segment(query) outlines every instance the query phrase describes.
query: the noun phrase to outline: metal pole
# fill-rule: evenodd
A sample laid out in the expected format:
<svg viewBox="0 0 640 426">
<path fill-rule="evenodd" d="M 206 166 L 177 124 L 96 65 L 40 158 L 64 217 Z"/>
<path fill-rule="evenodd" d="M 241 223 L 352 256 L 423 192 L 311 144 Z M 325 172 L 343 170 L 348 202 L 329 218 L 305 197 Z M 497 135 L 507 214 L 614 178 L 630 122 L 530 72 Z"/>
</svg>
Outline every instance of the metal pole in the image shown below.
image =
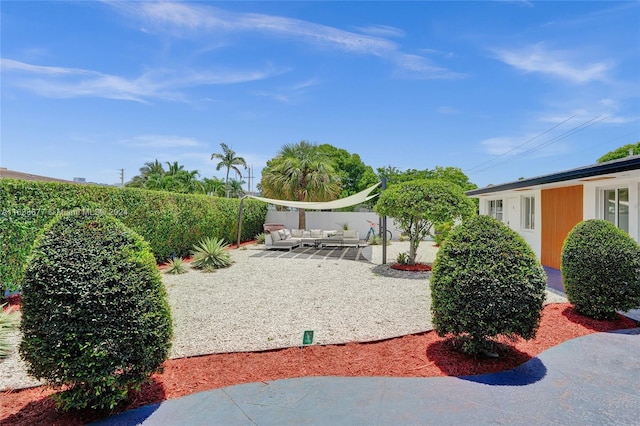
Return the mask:
<svg viewBox="0 0 640 426">
<path fill-rule="evenodd" d="M 386 232 L 387 228 L 387 216 L 382 216 L 382 223 L 379 228 L 382 235 L 382 263 L 386 265 L 387 259 L 387 236 Z M 382 190 L 386 190 L 386 178 L 382 178 L 382 184 L 381 186 Z"/>
<path fill-rule="evenodd" d="M 243 211 L 243 203 L 246 196 L 242 197 L 241 197 L 240 201 L 239 210 L 238 224 L 237 235 L 237 248 L 240 248 L 241 238 L 242 221 Z"/>
</svg>

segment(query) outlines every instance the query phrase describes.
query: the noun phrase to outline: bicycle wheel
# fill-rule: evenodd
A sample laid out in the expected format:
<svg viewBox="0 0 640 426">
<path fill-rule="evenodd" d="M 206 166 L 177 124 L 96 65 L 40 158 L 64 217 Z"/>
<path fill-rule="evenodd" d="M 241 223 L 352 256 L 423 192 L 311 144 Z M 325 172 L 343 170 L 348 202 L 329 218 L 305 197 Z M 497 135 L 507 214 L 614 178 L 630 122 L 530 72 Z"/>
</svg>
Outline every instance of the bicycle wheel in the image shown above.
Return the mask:
<svg viewBox="0 0 640 426">
<path fill-rule="evenodd" d="M 391 241 L 392 237 L 392 235 L 391 231 L 387 230 L 386 233 L 387 237 L 387 241 Z"/>
</svg>

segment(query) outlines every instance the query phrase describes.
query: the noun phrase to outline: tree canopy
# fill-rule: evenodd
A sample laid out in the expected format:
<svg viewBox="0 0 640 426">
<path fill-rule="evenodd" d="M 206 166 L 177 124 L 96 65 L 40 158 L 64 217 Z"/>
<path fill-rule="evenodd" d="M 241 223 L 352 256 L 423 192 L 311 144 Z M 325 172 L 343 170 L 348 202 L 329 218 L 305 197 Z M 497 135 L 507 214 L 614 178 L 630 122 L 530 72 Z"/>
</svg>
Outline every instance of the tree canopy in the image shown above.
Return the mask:
<svg viewBox="0 0 640 426">
<path fill-rule="evenodd" d="M 318 148 L 327 158 L 331 160 L 333 167 L 340 177 L 341 187 L 340 199 L 360 192 L 378 182 L 379 180 L 372 167 L 367 165 L 363 162 L 358 154 L 352 154 L 345 150 L 329 144 L 321 144 Z"/>
<path fill-rule="evenodd" d="M 420 179 L 396 184 L 383 191 L 374 209 L 379 215 L 392 217 L 402 232 L 408 236 L 410 242 L 409 263 L 414 263 L 420 242 L 428 236 L 433 236 L 431 232 L 435 224 L 448 222 L 465 218 L 472 215 L 475 211 L 475 205 L 464 193 L 460 185 L 441 179 Z"/>
<path fill-rule="evenodd" d="M 640 155 L 640 142 L 638 142 L 634 144 L 628 144 L 609 152 L 598 159 L 596 163 L 601 163 L 614 160 L 623 158 L 629 156 L 630 151 L 635 155 Z"/>
<path fill-rule="evenodd" d="M 140 174 L 135 176 L 125 185 L 128 187 L 133 187 L 151 190 L 185 193 L 196 193 L 224 197 L 227 192 L 230 197 L 240 197 L 244 195 L 242 188 L 243 181 L 237 181 L 232 179 L 227 183 L 223 180 L 216 177 L 200 179 L 198 179 L 199 174 L 198 170 L 187 171 L 185 167 L 177 162 L 166 162 L 167 169 L 157 159 L 153 162 L 147 162 L 144 166 L 140 168 Z"/>
<path fill-rule="evenodd" d="M 286 144 L 282 147 L 277 156 L 267 162 L 266 166 L 262 171 L 260 187 L 264 195 L 270 198 L 285 200 L 306 201 L 330 201 L 336 199 L 341 192 L 340 176 L 335 170 L 330 159 L 316 145 L 303 140 L 296 144 Z M 299 228 L 303 230 L 306 226 L 305 213 L 304 209 L 299 209 Z"/>
<path fill-rule="evenodd" d="M 397 168 L 391 166 L 376 169 L 380 178 L 387 178 L 387 186 L 405 182 L 422 179 L 439 179 L 454 183 L 461 187 L 465 191 L 476 189 L 477 185 L 471 182 L 466 174 L 464 174 L 460 168 L 448 166 L 450 167 L 437 166 L 432 170 L 427 169 L 423 170 L 409 169 L 403 172 Z"/>
<path fill-rule="evenodd" d="M 234 170 L 240 178 L 242 178 L 242 174 L 238 166 L 242 166 L 246 171 L 247 167 L 246 161 L 243 157 L 237 156 L 235 151 L 230 148 L 226 143 L 220 143 L 222 150 L 223 148 L 223 153 L 213 153 L 211 156 L 211 160 L 217 159 L 219 161 L 215 168 L 218 172 L 222 167 L 226 168 L 226 177 L 225 182 L 227 186 L 227 197 L 230 197 L 230 190 L 234 189 L 234 192 L 237 192 L 237 180 L 236 183 L 236 187 L 229 185 L 229 174 L 230 170 Z"/>
</svg>

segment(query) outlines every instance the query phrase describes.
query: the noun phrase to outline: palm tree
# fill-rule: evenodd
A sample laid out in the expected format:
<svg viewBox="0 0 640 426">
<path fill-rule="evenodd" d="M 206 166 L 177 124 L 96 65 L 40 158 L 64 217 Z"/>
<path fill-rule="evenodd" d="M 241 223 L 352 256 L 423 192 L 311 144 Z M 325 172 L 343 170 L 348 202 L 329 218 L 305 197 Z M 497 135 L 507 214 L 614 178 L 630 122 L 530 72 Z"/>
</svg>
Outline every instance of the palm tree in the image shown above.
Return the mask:
<svg viewBox="0 0 640 426">
<path fill-rule="evenodd" d="M 208 195 L 214 196 L 218 196 L 220 197 L 225 195 L 225 189 L 226 185 L 224 181 L 216 177 L 210 178 L 203 178 L 203 192 Z"/>
<path fill-rule="evenodd" d="M 229 190 L 229 193 L 230 197 L 235 198 L 240 198 L 245 195 L 245 191 L 242 187 L 242 185 L 246 183 L 244 180 L 241 180 L 231 179 L 228 186 Z"/>
<path fill-rule="evenodd" d="M 302 140 L 299 144 L 285 144 L 276 157 L 268 162 L 263 171 L 260 185 L 263 192 L 267 197 L 285 200 L 308 201 L 330 201 L 336 199 L 341 189 L 339 176 L 333 168 L 329 159 L 323 155 L 318 146 Z M 299 208 L 299 229 L 305 229 L 306 225 L 305 210 Z"/>
<path fill-rule="evenodd" d="M 153 174 L 157 174 L 164 175 L 165 171 L 161 163 L 157 159 L 153 162 L 146 162 L 144 166 L 139 169 L 140 173 L 143 177 L 146 177 Z"/>
<path fill-rule="evenodd" d="M 170 162 L 166 162 L 168 169 L 166 173 L 166 175 L 173 176 L 177 175 L 182 171 L 184 171 L 184 166 L 179 164 L 176 160 L 175 162 L 171 163 Z"/>
<path fill-rule="evenodd" d="M 153 162 L 146 162 L 143 167 L 139 169 L 140 174 L 133 177 L 131 181 L 126 184 L 127 187 L 147 188 L 147 181 L 155 176 L 164 176 L 165 171 L 161 163 L 157 159 Z"/>
<path fill-rule="evenodd" d="M 213 153 L 211 156 L 211 160 L 216 159 L 220 160 L 216 167 L 216 170 L 219 171 L 222 167 L 226 167 L 226 177 L 225 182 L 228 188 L 229 180 L 229 172 L 232 168 L 242 179 L 242 174 L 238 166 L 243 166 L 246 171 L 247 165 L 245 159 L 236 155 L 235 151 L 229 148 L 225 143 L 220 143 L 223 153 Z M 227 190 L 227 197 L 229 197 L 229 194 Z"/>
</svg>

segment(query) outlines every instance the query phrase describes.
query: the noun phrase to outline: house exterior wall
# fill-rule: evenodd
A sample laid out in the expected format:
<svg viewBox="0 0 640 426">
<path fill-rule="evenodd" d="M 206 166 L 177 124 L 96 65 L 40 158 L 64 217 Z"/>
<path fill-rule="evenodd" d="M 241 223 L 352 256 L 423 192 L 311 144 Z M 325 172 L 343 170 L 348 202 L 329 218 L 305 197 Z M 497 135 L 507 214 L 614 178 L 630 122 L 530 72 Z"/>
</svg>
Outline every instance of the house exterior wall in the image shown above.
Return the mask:
<svg viewBox="0 0 640 426">
<path fill-rule="evenodd" d="M 511 209 L 503 214 L 502 221 L 521 235 L 532 248 L 541 262 L 545 257 L 542 250 L 548 250 L 543 242 L 543 215 L 549 215 L 542 212 L 544 200 L 542 192 L 563 188 L 579 186 L 582 188 L 580 217 L 584 220 L 593 219 L 604 219 L 604 191 L 622 188 L 628 188 L 629 192 L 629 234 L 635 241 L 640 242 L 640 170 L 635 170 L 613 179 L 602 179 L 598 178 L 569 181 L 543 189 L 534 188 L 527 190 L 514 190 L 502 191 L 479 196 L 479 214 L 490 214 L 489 207 L 489 200 L 503 200 L 503 208 L 507 209 L 513 205 L 506 200 L 512 200 L 517 196 L 521 201 L 523 197 L 534 195 L 535 199 L 535 221 L 533 230 L 523 229 L 521 220 L 515 223 L 513 219 L 516 209 Z M 518 213 L 522 216 L 521 204 Z M 558 261 L 554 267 L 559 267 L 559 259 Z M 562 231 L 565 238 L 566 231 Z M 580 203 L 579 199 L 573 202 Z"/>
<path fill-rule="evenodd" d="M 527 191 L 507 191 L 480 197 L 479 209 L 479 213 L 487 215 L 490 213 L 488 207 L 489 201 L 502 199 L 504 203 L 504 209 L 509 211 L 503 215 L 502 222 L 506 224 L 521 235 L 533 250 L 537 257 L 541 259 L 541 210 L 540 195 L 541 191 L 536 189 L 532 189 Z M 534 229 L 524 229 L 522 222 L 522 207 L 523 197 L 534 197 L 535 202 L 534 217 Z M 507 200 L 513 200 L 517 200 L 517 206 L 514 207 L 511 203 L 507 203 Z"/>
</svg>

